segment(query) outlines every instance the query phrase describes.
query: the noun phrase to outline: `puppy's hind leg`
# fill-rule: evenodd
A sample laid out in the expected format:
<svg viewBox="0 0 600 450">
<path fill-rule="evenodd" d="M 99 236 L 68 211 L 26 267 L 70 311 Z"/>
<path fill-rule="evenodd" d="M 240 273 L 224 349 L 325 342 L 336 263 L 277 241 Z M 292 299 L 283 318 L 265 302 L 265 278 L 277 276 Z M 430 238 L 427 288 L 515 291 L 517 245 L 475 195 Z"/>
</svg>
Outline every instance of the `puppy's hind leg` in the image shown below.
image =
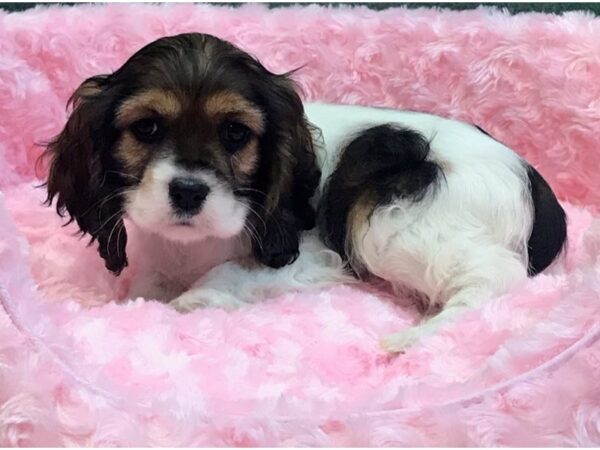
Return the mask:
<svg viewBox="0 0 600 450">
<path fill-rule="evenodd" d="M 491 292 L 475 288 L 467 288 L 453 296 L 447 303 L 440 312 L 432 316 L 424 317 L 420 323 L 403 331 L 390 335 L 384 337 L 380 339 L 380 346 L 386 351 L 393 353 L 401 353 L 424 337 L 435 334 L 444 324 L 448 324 L 455 320 L 469 310 L 478 308 L 485 300 L 491 296 Z"/>
<path fill-rule="evenodd" d="M 401 352 L 414 344 L 422 338 L 436 333 L 445 325 L 450 324 L 462 316 L 466 312 L 480 308 L 484 302 L 501 293 L 505 292 L 521 280 L 526 279 L 526 266 L 516 254 L 500 247 L 494 246 L 488 248 L 476 248 L 469 252 L 461 253 L 460 257 L 464 259 L 462 263 L 457 266 L 454 272 L 447 272 L 450 278 L 440 284 L 445 288 L 433 290 L 435 297 L 431 301 L 442 308 L 441 312 L 432 317 L 426 318 L 419 324 L 404 331 L 382 338 L 380 342 L 383 349 L 390 352 Z"/>
</svg>

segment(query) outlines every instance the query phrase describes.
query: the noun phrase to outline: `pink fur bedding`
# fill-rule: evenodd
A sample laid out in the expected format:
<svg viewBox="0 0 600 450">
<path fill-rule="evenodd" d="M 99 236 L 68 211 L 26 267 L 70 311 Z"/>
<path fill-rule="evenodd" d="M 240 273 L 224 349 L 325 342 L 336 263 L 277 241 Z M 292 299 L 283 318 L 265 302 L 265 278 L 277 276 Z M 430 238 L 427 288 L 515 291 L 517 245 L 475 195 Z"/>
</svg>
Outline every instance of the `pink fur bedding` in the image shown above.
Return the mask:
<svg viewBox="0 0 600 450">
<path fill-rule="evenodd" d="M 0 14 L 0 301 L 0 445 L 185 446 L 193 445 L 278 446 L 489 445 L 600 446 L 600 176 L 600 20 L 578 12 L 558 17 L 533 13 L 515 16 L 485 9 L 469 12 L 394 9 L 379 13 L 363 9 L 304 7 L 271 11 L 255 5 L 237 8 L 185 5 L 115 5 L 41 9 L 15 14 Z M 378 349 L 378 337 L 411 325 L 418 317 L 411 305 L 367 286 L 341 286 L 323 291 L 290 294 L 230 313 L 209 309 L 183 316 L 156 302 L 115 303 L 125 290 L 131 273 L 116 279 L 106 272 L 95 250 L 76 238 L 74 226 L 63 227 L 53 210 L 43 207 L 44 190 L 34 188 L 43 173 L 34 171 L 41 143 L 56 134 L 65 122 L 65 100 L 84 77 L 116 69 L 136 49 L 159 36 L 187 31 L 209 32 L 230 40 L 259 57 L 270 69 L 281 72 L 305 65 L 296 75 L 308 99 L 424 110 L 479 124 L 532 162 L 557 191 L 568 212 L 570 236 L 567 255 L 547 273 L 528 281 L 508 295 L 494 299 L 399 356 L 388 356 Z"/>
</svg>

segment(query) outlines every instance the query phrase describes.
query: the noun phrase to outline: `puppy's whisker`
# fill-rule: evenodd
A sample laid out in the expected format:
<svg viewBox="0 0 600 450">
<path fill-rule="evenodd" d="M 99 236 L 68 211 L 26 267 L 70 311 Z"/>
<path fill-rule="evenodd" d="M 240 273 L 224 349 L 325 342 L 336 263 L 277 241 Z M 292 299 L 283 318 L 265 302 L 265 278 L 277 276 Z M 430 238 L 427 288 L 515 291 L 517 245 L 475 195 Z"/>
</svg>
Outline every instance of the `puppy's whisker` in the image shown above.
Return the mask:
<svg viewBox="0 0 600 450">
<path fill-rule="evenodd" d="M 119 175 L 126 178 L 130 178 L 136 181 L 140 182 L 142 181 L 141 178 L 138 177 L 131 174 L 128 174 L 123 172 L 112 170 L 110 170 L 106 172 L 109 173 L 113 173 L 117 175 Z"/>
<path fill-rule="evenodd" d="M 266 194 L 263 192 L 259 190 L 251 188 L 237 188 L 233 190 L 234 193 L 249 192 L 251 192 L 259 194 L 264 197 L 266 197 Z"/>
<path fill-rule="evenodd" d="M 253 232 L 252 229 L 247 226 L 244 226 L 243 231 L 243 233 L 247 235 L 250 239 L 251 242 L 259 242 Z"/>
<path fill-rule="evenodd" d="M 270 219 L 272 223 L 275 227 L 275 229 L 279 235 L 283 238 L 285 238 L 285 232 L 279 220 L 274 216 L 273 215 Z M 268 229 L 266 223 L 262 217 L 255 211 L 251 208 L 249 208 L 251 212 L 253 212 L 258 219 L 259 219 L 262 224 L 263 234 L 267 232 Z"/>
<path fill-rule="evenodd" d="M 251 204 L 261 209 L 265 214 L 266 215 L 271 215 L 271 211 L 270 211 L 263 205 L 262 204 L 252 200 L 250 200 Z M 271 216 L 274 221 L 278 221 L 277 220 L 275 216 Z"/>
<path fill-rule="evenodd" d="M 101 224 L 99 228 L 90 233 L 90 234 L 95 235 L 99 232 L 113 219 L 119 215 L 122 214 L 122 210 L 120 208 L 116 213 L 112 214 L 106 221 Z"/>
<path fill-rule="evenodd" d="M 266 230 L 266 224 L 262 217 L 251 207 L 253 206 L 248 205 L 248 208 L 249 212 L 250 212 L 255 215 L 255 216 L 262 224 L 264 230 Z"/>
<path fill-rule="evenodd" d="M 121 235 L 125 227 L 123 223 L 119 221 L 120 225 L 119 231 L 117 234 L 117 252 L 118 257 L 121 257 L 121 252 L 119 242 L 120 244 Z"/>
<path fill-rule="evenodd" d="M 280 236 L 285 237 L 285 233 L 282 225 L 275 215 L 271 215 L 270 218 L 271 222 L 275 225 L 278 232 Z M 263 227 L 266 233 L 267 228 L 266 224 L 263 218 L 255 211 L 250 207 L 250 210 L 262 221 Z M 260 204 L 256 202 L 251 202 L 252 204 L 257 206 L 261 208 L 265 213 L 269 213 L 265 206 Z"/>
<path fill-rule="evenodd" d="M 263 212 L 267 213 L 269 212 L 265 206 L 258 202 L 250 199 L 250 202 L 254 205 L 262 209 Z"/>
<path fill-rule="evenodd" d="M 106 248 L 107 246 L 107 252 L 110 257 L 111 254 L 110 247 L 110 243 L 112 239 L 113 234 L 116 229 L 121 223 L 120 221 L 116 221 L 112 228 L 108 238 L 107 241 Z"/>
<path fill-rule="evenodd" d="M 262 217 L 251 207 L 253 206 L 257 206 L 262 209 L 265 213 L 268 213 L 267 209 L 261 204 L 251 200 L 251 205 L 249 205 L 249 209 L 261 222 L 265 233 L 267 229 L 266 223 Z M 283 227 L 279 221 L 276 216 L 271 216 L 270 219 L 275 226 L 280 236 L 285 237 L 285 233 Z"/>
<path fill-rule="evenodd" d="M 117 197 L 126 193 L 130 188 L 122 188 L 100 199 L 93 204 L 85 211 L 80 215 L 83 217 L 90 213 L 92 211 L 100 208 L 104 205 L 109 201 Z"/>
<path fill-rule="evenodd" d="M 253 241 L 258 245 L 262 252 L 263 248 L 262 243 L 262 241 L 255 227 L 249 222 L 247 222 L 244 227 L 244 231 L 246 231 L 249 235 L 252 241 Z"/>
<path fill-rule="evenodd" d="M 99 188 L 103 187 L 105 184 L 107 179 L 107 175 L 110 173 L 118 175 L 126 178 L 130 178 L 135 180 L 135 181 L 139 182 L 143 181 L 140 178 L 133 175 L 118 171 L 114 170 L 109 170 L 105 171 L 101 182 Z"/>
</svg>

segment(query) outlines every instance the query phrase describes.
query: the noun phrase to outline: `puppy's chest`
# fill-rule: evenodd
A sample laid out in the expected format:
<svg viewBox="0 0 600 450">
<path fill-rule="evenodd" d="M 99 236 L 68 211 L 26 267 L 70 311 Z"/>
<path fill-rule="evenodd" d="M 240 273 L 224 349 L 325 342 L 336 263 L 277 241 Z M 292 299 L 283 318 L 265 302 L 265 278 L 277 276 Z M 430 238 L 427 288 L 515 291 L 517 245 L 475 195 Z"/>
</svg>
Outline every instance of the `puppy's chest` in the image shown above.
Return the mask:
<svg viewBox="0 0 600 450">
<path fill-rule="evenodd" d="M 218 239 L 207 239 L 199 243 L 185 243 L 187 244 L 168 242 L 154 243 L 154 247 L 148 257 L 152 259 L 146 262 L 150 267 L 164 278 L 185 288 L 196 282 L 199 278 L 215 267 L 229 261 L 245 257 L 249 251 L 243 240 L 239 239 L 224 240 Z"/>
</svg>

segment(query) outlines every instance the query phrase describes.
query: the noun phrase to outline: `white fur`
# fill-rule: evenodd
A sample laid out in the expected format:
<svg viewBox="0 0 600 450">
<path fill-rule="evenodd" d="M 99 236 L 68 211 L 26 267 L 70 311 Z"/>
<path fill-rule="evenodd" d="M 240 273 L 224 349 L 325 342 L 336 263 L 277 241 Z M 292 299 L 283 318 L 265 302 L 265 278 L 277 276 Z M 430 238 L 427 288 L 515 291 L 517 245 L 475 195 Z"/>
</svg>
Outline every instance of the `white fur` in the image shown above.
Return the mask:
<svg viewBox="0 0 600 450">
<path fill-rule="evenodd" d="M 317 236 L 316 229 L 304 234 L 300 247 L 300 255 L 294 263 L 278 269 L 257 266 L 250 261 L 226 263 L 215 268 L 202 277 L 186 292 L 170 303 L 179 311 L 186 312 L 202 306 L 216 306 L 228 309 L 279 295 L 293 290 L 314 289 L 325 287 L 333 283 L 349 283 L 355 281 L 344 269 L 341 257 L 335 252 L 326 248 Z"/>
<path fill-rule="evenodd" d="M 169 239 L 183 242 L 198 241 L 211 237 L 224 239 L 239 235 L 243 229 L 248 213 L 248 206 L 236 198 L 231 190 L 212 173 L 207 170 L 200 170 L 190 171 L 177 166 L 171 158 L 162 158 L 157 160 L 146 169 L 139 188 L 125 192 L 125 210 L 127 214 L 136 225 L 145 230 L 153 233 L 157 232 Z M 185 226 L 180 224 L 182 220 L 175 215 L 169 200 L 169 184 L 175 177 L 195 178 L 208 186 L 210 191 L 199 213 L 190 218 Z"/>
<path fill-rule="evenodd" d="M 433 325 L 442 322 L 463 308 L 473 307 L 490 296 L 504 291 L 527 276 L 527 241 L 531 232 L 533 215 L 525 164 L 514 152 L 470 125 L 427 114 L 358 107 L 340 107 L 327 105 L 308 106 L 308 115 L 322 130 L 324 141 L 319 158 L 326 177 L 334 170 L 339 149 L 358 131 L 381 123 L 395 123 L 420 132 L 430 141 L 430 159 L 441 165 L 444 176 L 436 189 L 431 189 L 422 201 L 397 200 L 392 204 L 377 208 L 370 220 L 353 234 L 354 257 L 371 273 L 388 281 L 398 290 L 409 288 L 423 294 L 428 300 L 427 309 L 433 311 L 445 306 L 444 313 L 407 333 L 386 338 L 383 345 L 390 350 L 400 350 L 424 333 L 433 331 Z"/>
<path fill-rule="evenodd" d="M 413 203 L 399 200 L 377 209 L 370 220 L 354 234 L 354 255 L 371 273 L 388 281 L 398 289 L 410 288 L 426 295 L 432 308 L 446 306 L 442 314 L 409 332 L 383 340 L 388 350 L 399 350 L 464 308 L 475 306 L 488 296 L 501 292 L 527 276 L 527 242 L 532 226 L 532 208 L 524 162 L 514 152 L 470 125 L 427 114 L 350 106 L 311 104 L 305 106 L 309 120 L 321 130 L 317 154 L 323 175 L 315 203 L 318 199 L 324 183 L 334 170 L 341 150 L 358 131 L 378 124 L 393 123 L 421 132 L 431 143 L 430 159 L 442 166 L 445 179 L 420 202 Z M 169 227 L 165 186 L 172 174 L 168 165 L 158 165 L 154 169 L 157 182 L 149 192 L 138 192 L 129 199 L 127 210 L 133 221 L 143 228 L 158 231 L 167 238 L 189 241 L 196 237 L 195 245 L 182 247 L 161 244 L 160 251 L 165 254 L 164 265 L 169 264 L 165 253 L 187 253 L 191 256 L 175 270 L 183 270 L 190 279 L 197 272 L 197 282 L 172 303 L 180 311 L 211 305 L 228 308 L 289 290 L 321 286 L 349 279 L 339 258 L 321 244 L 314 232 L 308 233 L 302 243 L 300 256 L 295 263 L 278 270 L 254 267 L 231 261 L 219 266 L 222 262 L 244 257 L 247 253 L 234 245 L 228 251 L 217 251 L 218 243 L 205 240 L 206 236 L 231 237 L 242 230 L 241 215 L 226 194 L 215 193 L 205 215 L 196 222 L 197 228 L 182 231 L 182 237 Z M 234 217 L 231 227 L 221 217 Z"/>
</svg>

